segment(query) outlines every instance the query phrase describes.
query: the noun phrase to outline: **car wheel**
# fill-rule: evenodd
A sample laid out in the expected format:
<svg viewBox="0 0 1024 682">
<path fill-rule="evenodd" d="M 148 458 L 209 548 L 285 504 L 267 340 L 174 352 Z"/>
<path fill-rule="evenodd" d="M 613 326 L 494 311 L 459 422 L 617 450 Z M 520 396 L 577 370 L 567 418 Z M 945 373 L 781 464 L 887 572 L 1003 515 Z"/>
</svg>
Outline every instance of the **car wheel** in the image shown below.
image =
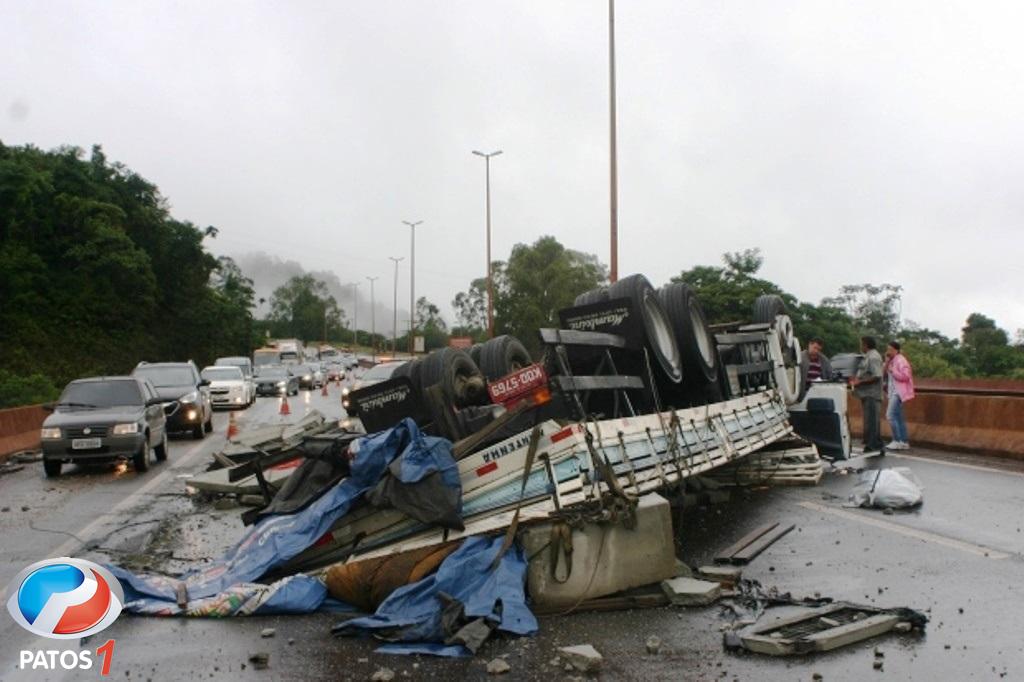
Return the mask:
<svg viewBox="0 0 1024 682">
<path fill-rule="evenodd" d="M 154 451 L 157 461 L 166 461 L 168 454 L 168 441 L 166 430 L 166 428 L 162 436 L 160 444 L 155 447 Z"/>
<path fill-rule="evenodd" d="M 194 439 L 203 439 L 205 436 L 205 430 L 202 424 L 196 424 L 192 429 L 192 434 Z"/>
<path fill-rule="evenodd" d="M 43 464 L 46 477 L 51 478 L 55 478 L 61 476 L 62 462 L 58 460 L 50 460 L 44 459 Z"/>
<path fill-rule="evenodd" d="M 532 359 L 524 346 L 515 338 L 509 335 L 501 335 L 488 341 L 483 345 L 477 365 L 488 381 L 493 381 L 505 376 L 512 372 L 532 364 Z"/>
<path fill-rule="evenodd" d="M 132 458 L 134 467 L 137 472 L 146 472 L 149 468 L 149 461 L 151 448 L 148 443 L 148 434 L 147 439 L 142 445 L 137 453 Z"/>
<path fill-rule="evenodd" d="M 206 433 L 210 433 L 213 431 L 212 416 L 212 408 L 211 412 L 207 420 L 204 424 L 204 429 Z"/>
</svg>

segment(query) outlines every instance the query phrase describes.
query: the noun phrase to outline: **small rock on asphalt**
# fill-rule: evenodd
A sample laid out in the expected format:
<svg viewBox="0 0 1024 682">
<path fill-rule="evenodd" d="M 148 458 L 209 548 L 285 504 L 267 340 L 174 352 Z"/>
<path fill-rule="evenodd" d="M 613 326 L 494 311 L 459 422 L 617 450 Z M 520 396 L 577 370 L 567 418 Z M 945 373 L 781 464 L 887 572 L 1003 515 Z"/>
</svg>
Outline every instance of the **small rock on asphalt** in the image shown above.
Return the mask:
<svg viewBox="0 0 1024 682">
<path fill-rule="evenodd" d="M 249 660 L 253 664 L 255 669 L 262 670 L 269 667 L 269 653 L 263 652 L 258 652 L 250 655 Z"/>
<path fill-rule="evenodd" d="M 896 632 L 903 633 L 909 633 L 912 629 L 912 624 L 908 622 L 899 622 L 894 628 Z"/>
<path fill-rule="evenodd" d="M 390 682 L 394 679 L 395 675 L 394 671 L 388 668 L 381 668 L 375 671 L 371 677 L 371 682 Z"/>
<path fill-rule="evenodd" d="M 876 659 L 873 663 L 873 667 L 875 670 L 879 670 L 879 671 L 883 669 L 883 661 L 881 660 Z"/>
<path fill-rule="evenodd" d="M 812 676 L 812 681 L 815 682 L 822 682 L 823 678 L 822 674 L 815 672 Z"/>
<path fill-rule="evenodd" d="M 658 654 L 661 650 L 662 642 L 660 638 L 654 635 L 652 635 L 647 638 L 645 643 L 646 649 L 649 654 Z"/>
<path fill-rule="evenodd" d="M 585 673 L 594 672 L 599 671 L 603 663 L 603 658 L 599 652 L 590 644 L 584 644 L 560 648 L 559 653 L 568 661 L 570 666 Z"/>
<path fill-rule="evenodd" d="M 260 636 L 264 638 L 268 638 L 273 637 L 276 633 L 275 628 L 265 628 L 260 631 Z"/>
<path fill-rule="evenodd" d="M 506 673 L 511 670 L 511 666 L 502 658 L 496 658 L 487 663 L 487 673 L 491 675 L 498 675 Z"/>
</svg>

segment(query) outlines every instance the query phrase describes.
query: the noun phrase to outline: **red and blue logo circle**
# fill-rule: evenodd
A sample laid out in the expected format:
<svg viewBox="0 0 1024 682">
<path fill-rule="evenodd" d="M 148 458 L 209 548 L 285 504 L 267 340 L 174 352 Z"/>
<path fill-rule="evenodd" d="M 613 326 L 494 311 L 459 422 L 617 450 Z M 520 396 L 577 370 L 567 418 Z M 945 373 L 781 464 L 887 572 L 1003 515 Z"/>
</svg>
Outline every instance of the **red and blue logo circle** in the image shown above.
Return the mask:
<svg viewBox="0 0 1024 682">
<path fill-rule="evenodd" d="M 55 639 L 79 639 L 99 632 L 113 623 L 121 612 L 124 598 L 121 586 L 108 570 L 90 561 L 65 557 L 37 562 L 22 571 L 8 586 L 7 607 L 14 620 L 25 629 L 37 635 Z"/>
</svg>

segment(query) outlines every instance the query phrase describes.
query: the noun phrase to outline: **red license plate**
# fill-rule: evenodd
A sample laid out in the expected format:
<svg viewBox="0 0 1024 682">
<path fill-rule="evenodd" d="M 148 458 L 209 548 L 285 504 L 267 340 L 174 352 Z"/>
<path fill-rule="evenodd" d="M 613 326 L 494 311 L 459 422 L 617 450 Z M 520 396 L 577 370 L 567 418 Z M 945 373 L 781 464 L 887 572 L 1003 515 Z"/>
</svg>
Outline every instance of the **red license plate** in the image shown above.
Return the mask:
<svg viewBox="0 0 1024 682">
<path fill-rule="evenodd" d="M 548 378 L 542 364 L 533 364 L 509 374 L 488 384 L 488 392 L 492 402 L 506 405 L 517 401 L 533 391 L 547 385 Z"/>
</svg>

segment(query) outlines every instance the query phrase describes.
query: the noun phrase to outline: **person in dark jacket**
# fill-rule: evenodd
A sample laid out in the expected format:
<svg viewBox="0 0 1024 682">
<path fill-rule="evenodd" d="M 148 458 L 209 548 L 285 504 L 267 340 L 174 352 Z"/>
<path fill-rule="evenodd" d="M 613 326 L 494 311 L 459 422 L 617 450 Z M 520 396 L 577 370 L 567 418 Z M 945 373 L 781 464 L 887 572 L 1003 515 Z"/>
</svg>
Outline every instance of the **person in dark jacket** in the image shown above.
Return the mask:
<svg viewBox="0 0 1024 682">
<path fill-rule="evenodd" d="M 824 341 L 820 338 L 816 337 L 810 340 L 807 348 L 802 355 L 803 380 L 805 391 L 815 381 L 833 381 L 833 374 L 830 360 L 823 352 Z"/>
</svg>

